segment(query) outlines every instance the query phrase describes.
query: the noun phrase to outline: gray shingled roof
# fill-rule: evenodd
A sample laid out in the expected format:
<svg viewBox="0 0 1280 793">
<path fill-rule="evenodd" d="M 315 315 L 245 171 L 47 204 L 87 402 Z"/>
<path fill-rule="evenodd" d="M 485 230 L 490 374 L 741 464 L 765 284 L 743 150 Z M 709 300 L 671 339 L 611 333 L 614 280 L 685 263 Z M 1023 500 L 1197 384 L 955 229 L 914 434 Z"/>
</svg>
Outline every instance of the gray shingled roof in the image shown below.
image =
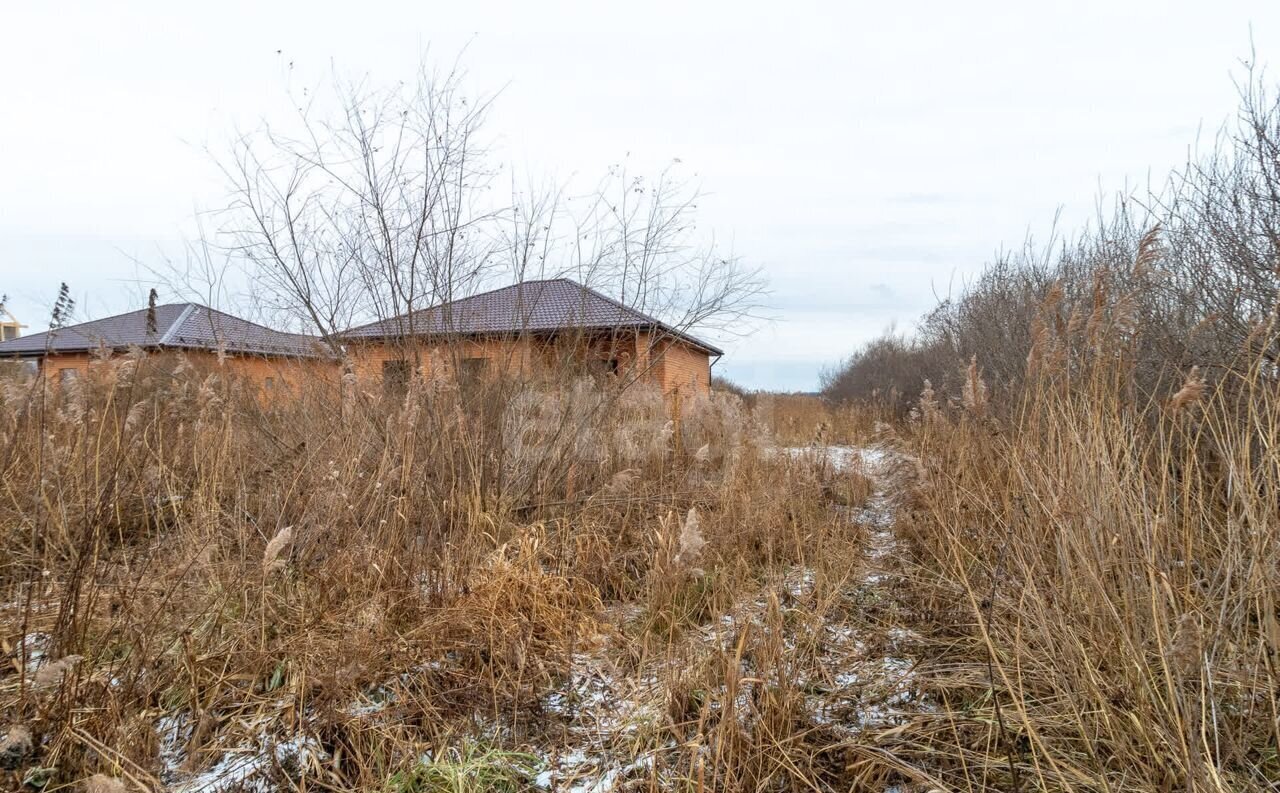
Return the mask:
<svg viewBox="0 0 1280 793">
<path fill-rule="evenodd" d="M 37 333 L 0 343 L 0 357 L 39 357 L 47 351 L 61 353 L 91 351 L 104 346 L 115 349 L 131 347 L 216 350 L 220 348 L 234 354 L 313 356 L 321 354 L 319 339 L 305 335 L 280 332 L 198 304 L 181 303 L 161 305 L 155 308 L 155 332 L 149 332 L 147 326 L 147 308 L 45 332 Z"/>
<path fill-rule="evenodd" d="M 722 351 L 692 336 L 572 280 L 561 278 L 526 282 L 438 305 L 389 319 L 350 329 L 342 335 L 345 340 L 378 339 L 414 335 L 502 335 L 524 333 L 551 333 L 568 329 L 582 330 L 646 329 L 675 336 L 715 355 L 721 355 Z"/>
</svg>

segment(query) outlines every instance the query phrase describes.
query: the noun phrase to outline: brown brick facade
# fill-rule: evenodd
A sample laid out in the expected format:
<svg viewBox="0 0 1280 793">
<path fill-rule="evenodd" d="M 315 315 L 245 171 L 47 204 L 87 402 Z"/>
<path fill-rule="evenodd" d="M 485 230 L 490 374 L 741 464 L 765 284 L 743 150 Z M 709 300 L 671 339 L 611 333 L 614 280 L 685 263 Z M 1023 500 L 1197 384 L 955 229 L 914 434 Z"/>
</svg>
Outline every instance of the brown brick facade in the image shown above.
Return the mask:
<svg viewBox="0 0 1280 793">
<path fill-rule="evenodd" d="M 678 340 L 658 342 L 656 354 L 658 361 L 654 380 L 660 384 L 664 394 L 670 394 L 678 391 L 682 396 L 706 395 L 710 393 L 710 360 L 708 354 Z"/>
<path fill-rule="evenodd" d="M 646 332 L 606 337 L 536 338 L 479 338 L 456 341 L 426 342 L 391 342 L 380 340 L 351 343 L 347 348 L 353 371 L 362 381 L 379 381 L 400 361 L 406 362 L 414 374 L 425 379 L 452 378 L 459 367 L 471 366 L 470 361 L 484 361 L 483 369 L 491 373 L 534 379 L 567 363 L 577 363 L 593 371 L 612 372 L 624 377 L 633 374 L 640 380 L 658 385 L 666 396 L 678 391 L 685 396 L 709 394 L 710 360 L 707 353 L 679 340 L 666 338 L 655 340 Z"/>
<path fill-rule="evenodd" d="M 231 376 L 241 378 L 259 388 L 265 394 L 273 392 L 283 394 L 298 393 L 302 388 L 336 384 L 338 370 L 335 364 L 329 360 L 263 356 L 225 355 L 220 366 L 217 353 L 198 350 L 181 352 L 165 351 L 148 353 L 148 358 L 154 360 L 173 360 L 180 356 L 187 358 L 192 364 L 202 368 L 220 367 Z M 96 356 L 82 352 L 52 354 L 37 360 L 37 366 L 46 372 L 50 379 L 57 382 L 73 373 L 79 377 L 89 373 Z"/>
</svg>

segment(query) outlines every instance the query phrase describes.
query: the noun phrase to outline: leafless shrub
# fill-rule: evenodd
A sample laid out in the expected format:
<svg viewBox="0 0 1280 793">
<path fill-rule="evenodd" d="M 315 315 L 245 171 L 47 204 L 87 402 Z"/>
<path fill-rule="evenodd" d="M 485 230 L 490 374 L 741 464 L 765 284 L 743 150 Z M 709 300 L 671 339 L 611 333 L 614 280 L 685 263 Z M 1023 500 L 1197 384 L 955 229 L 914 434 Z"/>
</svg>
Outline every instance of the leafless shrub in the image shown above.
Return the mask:
<svg viewBox="0 0 1280 793">
<path fill-rule="evenodd" d="M 908 397 L 926 377 L 942 392 L 958 396 L 966 384 L 965 365 L 975 353 L 981 357 L 992 393 L 1004 410 L 1014 409 L 1018 396 L 1031 378 L 1107 363 L 1121 366 L 1135 393 L 1152 399 L 1194 364 L 1215 380 L 1246 362 L 1261 361 L 1273 371 L 1280 357 L 1280 330 L 1273 321 L 1280 285 L 1277 273 L 1280 251 L 1280 106 L 1261 74 L 1251 71 L 1240 88 L 1241 108 L 1237 123 L 1223 130 L 1209 154 L 1192 159 L 1161 188 L 1138 200 L 1125 197 L 1073 241 L 1026 248 L 995 260 L 972 282 L 928 313 L 909 337 L 887 335 L 866 345 L 824 379 L 824 393 L 835 399 L 878 400 L 906 413 Z"/>
<path fill-rule="evenodd" d="M 1067 790 L 1081 785 L 1108 788 L 1269 790 L 1280 770 L 1273 747 L 1277 727 L 1252 715 L 1278 708 L 1271 659 L 1277 636 L 1277 228 L 1280 228 L 1280 106 L 1254 75 L 1243 89 L 1239 124 L 1141 206 L 1124 200 L 1105 222 L 1059 250 L 1003 258 L 922 321 L 912 338 L 890 337 L 871 342 L 828 380 L 830 398 L 869 398 L 902 413 L 906 384 L 935 383 L 946 407 L 929 407 L 939 400 L 929 384 L 915 409 L 918 421 L 900 423 L 883 437 L 919 468 L 897 482 L 913 502 L 912 517 L 896 529 L 910 550 L 910 587 L 922 632 L 945 663 L 923 674 L 948 705 L 945 731 L 906 729 L 949 788 Z"/>
</svg>

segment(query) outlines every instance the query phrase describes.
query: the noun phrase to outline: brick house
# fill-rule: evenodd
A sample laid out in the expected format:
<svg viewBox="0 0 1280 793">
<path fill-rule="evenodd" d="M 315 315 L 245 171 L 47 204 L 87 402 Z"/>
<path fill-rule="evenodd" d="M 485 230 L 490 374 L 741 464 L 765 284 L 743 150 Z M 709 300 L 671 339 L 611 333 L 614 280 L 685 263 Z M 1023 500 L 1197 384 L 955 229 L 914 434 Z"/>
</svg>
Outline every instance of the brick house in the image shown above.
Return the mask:
<svg viewBox="0 0 1280 793">
<path fill-rule="evenodd" d="M 567 366 L 657 385 L 666 397 L 709 394 L 711 359 L 723 352 L 690 335 L 567 278 L 525 282 L 350 329 L 338 338 L 358 378 L 381 381 L 386 388 L 396 388 L 412 377 L 462 379 L 500 374 L 532 377 Z M 120 354 L 134 347 L 153 352 L 181 352 L 196 364 L 223 365 L 268 391 L 322 380 L 337 381 L 337 360 L 315 336 L 280 332 L 192 302 L 156 306 L 152 320 L 144 309 L 0 342 L 0 360 L 26 360 L 60 380 L 86 373 L 90 363 L 104 348 Z"/>
<path fill-rule="evenodd" d="M 334 369 L 333 360 L 314 337 L 277 331 L 198 304 L 183 303 L 155 306 L 152 318 L 148 308 L 0 342 L 0 360 L 33 360 L 38 368 L 61 381 L 86 373 L 91 361 L 105 349 L 119 354 L 135 347 L 154 353 L 181 352 L 196 364 L 221 364 L 266 390 L 297 386 L 316 377 L 330 377 Z"/>
<path fill-rule="evenodd" d="M 378 379 L 391 388 L 415 374 L 425 378 L 478 376 L 497 372 L 536 376 L 539 370 L 566 364 L 656 384 L 666 396 L 709 394 L 712 358 L 722 356 L 722 351 L 682 331 L 567 278 L 530 281 L 441 304 L 348 330 L 341 337 L 357 377 Z"/>
</svg>

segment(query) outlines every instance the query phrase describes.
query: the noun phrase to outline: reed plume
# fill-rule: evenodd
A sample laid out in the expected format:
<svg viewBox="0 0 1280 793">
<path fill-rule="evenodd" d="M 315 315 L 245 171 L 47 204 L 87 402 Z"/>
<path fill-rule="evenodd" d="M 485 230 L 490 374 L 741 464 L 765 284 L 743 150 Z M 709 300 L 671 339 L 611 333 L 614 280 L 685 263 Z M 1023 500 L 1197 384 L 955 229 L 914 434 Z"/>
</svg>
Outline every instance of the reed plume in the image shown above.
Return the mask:
<svg viewBox="0 0 1280 793">
<path fill-rule="evenodd" d="M 987 386 L 982 378 L 982 373 L 977 362 L 976 354 L 972 357 L 966 372 L 966 376 L 962 389 L 962 403 L 965 409 L 972 414 L 978 416 L 984 414 L 987 408 L 988 398 Z"/>
<path fill-rule="evenodd" d="M 1171 412 L 1176 413 L 1183 409 L 1188 407 L 1199 401 L 1207 391 L 1207 386 L 1204 380 L 1200 375 L 1198 366 L 1193 366 L 1182 386 L 1170 399 L 1169 405 Z"/>
<path fill-rule="evenodd" d="M 78 655 L 69 655 L 57 660 L 44 663 L 38 668 L 33 678 L 33 685 L 39 689 L 50 689 L 60 686 L 66 677 L 83 658 Z"/>
<path fill-rule="evenodd" d="M 279 531 L 268 543 L 264 551 L 262 562 L 262 571 L 265 576 L 283 568 L 286 562 L 282 555 L 291 544 L 293 536 L 293 527 L 287 526 Z"/>
</svg>

